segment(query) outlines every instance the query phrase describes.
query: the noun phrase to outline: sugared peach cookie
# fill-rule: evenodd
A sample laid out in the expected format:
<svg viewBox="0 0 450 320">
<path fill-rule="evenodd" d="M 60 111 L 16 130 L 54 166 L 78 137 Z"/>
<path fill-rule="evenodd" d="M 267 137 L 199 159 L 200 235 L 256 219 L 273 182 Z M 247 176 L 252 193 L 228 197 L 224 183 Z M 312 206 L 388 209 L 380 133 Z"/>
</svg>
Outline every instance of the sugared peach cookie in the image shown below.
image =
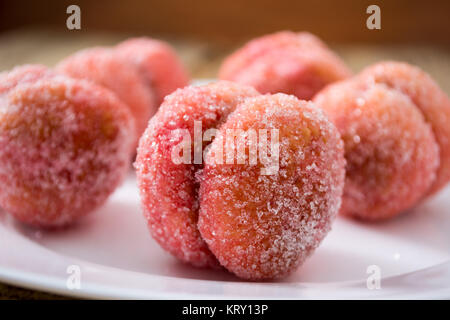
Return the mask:
<svg viewBox="0 0 450 320">
<path fill-rule="evenodd" d="M 0 97 L 0 206 L 19 220 L 25 223 L 41 227 L 57 227 L 67 225 L 101 205 L 119 184 L 129 168 L 134 137 L 134 121 L 127 107 L 108 90 L 86 81 L 72 79 L 65 76 L 56 75 L 35 81 L 19 82 Z M 12 77 L 1 78 L 2 82 Z"/>
<path fill-rule="evenodd" d="M 311 34 L 304 32 L 297 33 L 285 31 L 264 36 L 253 40 L 227 58 L 221 67 L 219 74 L 220 79 L 229 80 L 255 87 L 260 93 L 276 93 L 280 92 L 294 95 L 301 99 L 310 99 L 327 84 L 350 77 L 351 72 L 341 59 L 336 55 L 319 39 Z"/>
<path fill-rule="evenodd" d="M 165 42 L 149 38 L 135 38 L 123 42 L 118 45 L 115 50 L 120 55 L 137 66 L 141 73 L 145 78 L 148 84 L 155 91 L 155 99 L 158 106 L 161 104 L 165 96 L 177 89 L 188 85 L 189 79 L 187 72 L 181 62 L 172 48 Z"/>
<path fill-rule="evenodd" d="M 405 63 L 395 62 L 382 62 L 369 67 L 362 71 L 361 77 L 371 83 L 382 83 L 407 95 L 412 101 L 421 111 L 426 121 L 430 124 L 437 142 L 440 148 L 440 167 L 438 168 L 436 180 L 431 187 L 428 194 L 436 193 L 450 181 L 450 99 L 441 89 L 435 81 L 426 73 L 417 67 Z"/>
<path fill-rule="evenodd" d="M 317 106 L 325 110 L 340 132 L 345 145 L 346 171 L 346 180 L 341 213 L 367 220 L 378 220 L 390 218 L 414 206 L 425 194 L 435 179 L 439 161 L 439 149 L 431 129 L 420 112 L 406 95 L 381 84 L 372 84 L 367 86 L 357 78 L 330 85 L 313 98 Z"/>
<path fill-rule="evenodd" d="M 145 80 L 134 65 L 115 54 L 113 50 L 105 48 L 93 48 L 80 51 L 64 59 L 56 66 L 56 70 L 75 78 L 85 79 L 90 80 L 111 90 L 128 106 L 134 118 L 136 125 L 136 147 L 140 136 L 144 131 L 151 116 L 155 113 L 157 108 L 154 99 L 153 91 L 146 85 Z"/>
<path fill-rule="evenodd" d="M 198 227 L 203 238 L 212 252 L 223 266 L 241 278 L 255 280 L 280 278 L 294 271 L 314 250 L 329 231 L 340 206 L 345 176 L 343 143 L 336 128 L 325 116 L 321 110 L 310 103 L 285 94 L 258 96 L 243 102 L 228 118 L 208 151 L 200 185 L 200 206 Z M 279 155 L 277 163 L 265 157 L 252 164 L 249 150 L 255 147 L 255 140 L 246 140 L 247 157 L 244 164 L 239 164 L 236 157 L 235 162 L 223 161 L 217 156 L 230 150 L 227 146 L 228 134 L 240 129 L 249 137 L 256 131 L 258 138 L 256 147 L 259 154 L 266 154 L 266 147 L 261 146 L 266 140 L 270 158 Z M 272 130 L 278 130 L 278 139 L 272 140 Z M 261 132 L 267 130 L 267 139 Z M 240 149 L 237 138 L 235 148 Z"/>
<path fill-rule="evenodd" d="M 140 141 L 136 163 L 137 176 L 143 209 L 152 236 L 162 247 L 181 260 L 200 267 L 219 265 L 201 238 L 197 228 L 198 210 L 198 187 L 197 174 L 203 166 L 202 151 L 202 139 L 208 140 L 215 137 L 208 135 L 207 130 L 219 127 L 225 120 L 229 113 L 235 109 L 236 105 L 246 98 L 258 95 L 255 89 L 229 82 L 223 81 L 203 86 L 179 89 L 167 96 L 156 114 L 150 121 L 148 127 Z M 186 153 L 187 157 L 182 156 L 182 148 L 177 148 L 184 145 L 191 148 Z M 200 141 L 197 145 L 197 157 L 194 153 L 195 137 Z"/>
</svg>

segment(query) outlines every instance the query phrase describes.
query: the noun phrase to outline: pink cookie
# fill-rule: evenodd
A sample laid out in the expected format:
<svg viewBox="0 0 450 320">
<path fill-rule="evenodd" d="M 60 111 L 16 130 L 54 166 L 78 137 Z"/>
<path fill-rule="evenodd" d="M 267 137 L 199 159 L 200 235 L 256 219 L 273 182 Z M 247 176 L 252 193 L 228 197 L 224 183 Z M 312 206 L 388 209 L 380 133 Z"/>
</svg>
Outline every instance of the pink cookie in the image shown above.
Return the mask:
<svg viewBox="0 0 450 320">
<path fill-rule="evenodd" d="M 78 218 L 92 211 L 105 202 L 107 198 L 121 182 L 129 166 L 134 136 L 134 123 L 128 109 L 108 90 L 85 81 L 71 79 L 65 76 L 52 74 L 39 66 L 24 66 L 0 77 L 0 88 L 10 88 L 0 95 L 1 110 L 0 119 L 0 205 L 19 220 L 25 223 L 42 227 L 56 227 L 68 225 Z"/>
<path fill-rule="evenodd" d="M 156 112 L 157 108 L 152 90 L 146 85 L 145 80 L 138 70 L 134 65 L 115 54 L 113 50 L 102 48 L 93 48 L 80 51 L 64 59 L 57 65 L 56 70 L 75 78 L 85 79 L 90 80 L 107 88 L 114 92 L 129 108 L 134 118 L 136 125 L 136 145 L 140 136 L 144 131 L 151 116 Z"/>
<path fill-rule="evenodd" d="M 341 213 L 367 220 L 378 220 L 390 218 L 409 209 L 422 199 L 434 181 L 439 163 L 439 149 L 431 129 L 420 112 L 407 96 L 382 84 L 368 84 L 357 78 L 328 86 L 313 99 L 316 105 L 325 110 L 340 132 L 345 145 L 346 171 L 346 179 Z"/>
<path fill-rule="evenodd" d="M 329 231 L 340 206 L 345 174 L 345 167 L 343 144 L 336 128 L 319 109 L 315 108 L 312 104 L 284 94 L 261 96 L 249 99 L 238 106 L 221 128 L 208 153 L 200 185 L 199 231 L 212 252 L 223 266 L 241 278 L 256 280 L 281 278 L 297 269 L 321 242 Z M 244 164 L 219 162 L 214 159 L 225 150 L 230 150 L 226 146 L 229 132 L 241 129 L 250 137 L 251 132 L 259 133 L 257 142 L 247 139 L 246 146 L 249 150 L 256 145 L 258 153 L 264 153 L 261 143 L 273 139 L 272 130 L 278 130 L 278 139 L 272 142 L 279 145 L 278 151 L 269 147 L 271 158 L 278 153 L 278 165 L 271 161 L 264 163 L 260 157 L 256 164 L 252 164 L 249 156 Z M 267 130 L 268 140 L 261 136 L 260 130 Z"/>
<path fill-rule="evenodd" d="M 440 165 L 438 169 L 436 179 L 428 193 L 430 195 L 435 193 L 444 187 L 450 181 L 450 99 L 439 87 L 437 83 L 426 73 L 417 67 L 405 63 L 397 62 L 382 62 L 369 67 L 363 70 L 360 77 L 371 83 L 381 83 L 386 85 L 407 95 L 412 101 L 421 111 L 426 121 L 430 124 L 440 149 Z"/>
<path fill-rule="evenodd" d="M 197 228 L 198 210 L 198 174 L 203 166 L 202 161 L 202 150 L 200 142 L 200 159 L 195 159 L 194 152 L 194 137 L 195 121 L 201 124 L 198 134 L 202 137 L 206 130 L 220 126 L 225 120 L 229 113 L 233 111 L 238 103 L 249 97 L 258 95 L 255 89 L 228 82 L 223 81 L 198 87 L 188 87 L 178 90 L 166 97 L 156 115 L 150 120 L 149 125 L 140 141 L 137 158 L 135 164 L 143 209 L 152 236 L 162 247 L 179 259 L 195 266 L 203 267 L 208 266 L 217 267 L 218 263 L 202 239 Z M 179 158 L 180 153 L 177 147 L 184 141 L 191 147 L 189 162 Z M 189 140 L 184 140 L 187 133 Z"/>
<path fill-rule="evenodd" d="M 350 77 L 351 72 L 341 59 L 330 50 L 316 37 L 311 34 L 304 32 L 297 33 L 285 31 L 264 36 L 253 40 L 227 58 L 221 67 L 219 74 L 220 79 L 229 80 L 255 87 L 260 93 L 274 93 L 281 92 L 294 95 L 301 99 L 310 99 L 327 84 Z"/>
<path fill-rule="evenodd" d="M 134 38 L 121 43 L 115 48 L 116 52 L 127 60 L 136 65 L 146 80 L 150 88 L 154 89 L 156 102 L 159 107 L 165 96 L 171 93 L 178 88 L 181 88 L 189 84 L 189 77 L 181 62 L 172 48 L 166 42 L 148 38 Z"/>
</svg>

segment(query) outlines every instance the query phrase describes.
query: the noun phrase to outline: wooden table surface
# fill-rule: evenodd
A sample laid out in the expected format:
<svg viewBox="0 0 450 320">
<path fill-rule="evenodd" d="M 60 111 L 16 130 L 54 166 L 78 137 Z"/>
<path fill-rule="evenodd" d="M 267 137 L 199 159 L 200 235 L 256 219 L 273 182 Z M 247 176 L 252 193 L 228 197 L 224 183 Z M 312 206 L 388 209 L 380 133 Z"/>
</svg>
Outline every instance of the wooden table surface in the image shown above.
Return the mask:
<svg viewBox="0 0 450 320">
<path fill-rule="evenodd" d="M 80 49 L 92 46 L 107 45 L 112 45 L 132 35 L 119 34 L 72 32 L 57 32 L 45 29 L 23 29 L 0 34 L 0 71 L 7 70 L 17 65 L 29 63 L 39 63 L 53 66 L 62 58 Z M 331 45 L 355 72 L 372 63 L 383 60 L 392 60 L 405 61 L 419 66 L 431 74 L 447 94 L 450 94 L 450 48 L 430 45 L 392 45 L 345 44 L 347 45 Z M 212 78 L 216 77 L 219 66 L 224 57 L 235 49 L 239 44 L 232 46 L 195 40 L 180 39 L 169 37 L 154 36 L 170 42 L 176 49 L 193 78 Z M 36 291 L 23 289 L 0 283 L 0 299 L 58 299 L 62 297 Z"/>
</svg>

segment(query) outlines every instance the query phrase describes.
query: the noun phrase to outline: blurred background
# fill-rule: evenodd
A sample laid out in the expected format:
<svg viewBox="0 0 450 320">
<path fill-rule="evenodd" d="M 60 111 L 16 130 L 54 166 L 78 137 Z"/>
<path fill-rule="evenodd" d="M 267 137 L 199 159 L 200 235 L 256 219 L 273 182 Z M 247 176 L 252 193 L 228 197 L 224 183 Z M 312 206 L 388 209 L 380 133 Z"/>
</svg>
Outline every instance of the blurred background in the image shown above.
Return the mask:
<svg viewBox="0 0 450 320">
<path fill-rule="evenodd" d="M 362 0 L 317 0 L 313 1 L 295 0 L 232 0 L 226 1 L 204 0 L 96 0 L 68 1 L 64 0 L 48 1 L 0 0 L 0 70 L 9 69 L 15 65 L 25 63 L 41 63 L 52 65 L 65 56 L 81 48 L 98 45 L 112 45 L 128 37 L 146 35 L 164 39 L 174 45 L 193 77 L 215 77 L 218 67 L 225 56 L 252 37 L 281 30 L 309 31 L 319 36 L 341 55 L 355 71 L 373 62 L 386 59 L 403 60 L 420 66 L 433 75 L 446 91 L 450 93 L 450 81 L 448 77 L 450 70 L 450 0 L 392 0 L 388 1 Z M 68 30 L 66 26 L 67 6 L 77 4 L 81 10 L 81 30 Z M 381 10 L 381 30 L 369 30 L 366 26 L 367 6 L 377 4 Z"/>
</svg>

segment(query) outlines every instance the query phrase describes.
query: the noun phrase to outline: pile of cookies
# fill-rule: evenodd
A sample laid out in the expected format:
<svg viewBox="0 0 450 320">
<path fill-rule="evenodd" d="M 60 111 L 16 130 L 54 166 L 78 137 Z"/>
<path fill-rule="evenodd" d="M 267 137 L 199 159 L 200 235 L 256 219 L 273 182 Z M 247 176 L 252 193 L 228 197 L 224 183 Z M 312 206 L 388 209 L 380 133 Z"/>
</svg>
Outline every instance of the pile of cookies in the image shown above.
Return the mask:
<svg viewBox="0 0 450 320">
<path fill-rule="evenodd" d="M 60 62 L 53 70 L 37 65 L 28 65 L 0 74 L 0 206 L 23 223 L 49 228 L 66 226 L 103 204 L 124 178 L 134 158 L 143 210 L 152 236 L 161 246 L 180 260 L 198 267 L 225 268 L 242 278 L 256 280 L 284 277 L 295 270 L 319 245 L 331 228 L 337 214 L 373 221 L 388 219 L 408 210 L 443 188 L 450 179 L 450 100 L 428 74 L 418 68 L 401 62 L 382 62 L 368 67 L 356 75 L 318 38 L 308 33 L 280 32 L 253 40 L 227 58 L 220 69 L 218 81 L 199 86 L 188 86 L 189 78 L 174 50 L 167 43 L 147 38 L 131 39 L 111 48 L 93 48 L 76 53 Z"/>
</svg>

